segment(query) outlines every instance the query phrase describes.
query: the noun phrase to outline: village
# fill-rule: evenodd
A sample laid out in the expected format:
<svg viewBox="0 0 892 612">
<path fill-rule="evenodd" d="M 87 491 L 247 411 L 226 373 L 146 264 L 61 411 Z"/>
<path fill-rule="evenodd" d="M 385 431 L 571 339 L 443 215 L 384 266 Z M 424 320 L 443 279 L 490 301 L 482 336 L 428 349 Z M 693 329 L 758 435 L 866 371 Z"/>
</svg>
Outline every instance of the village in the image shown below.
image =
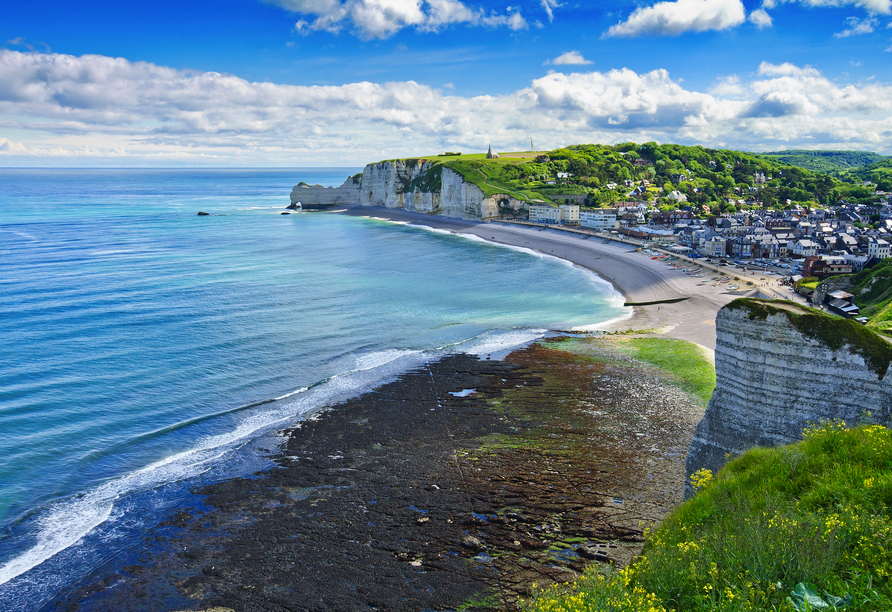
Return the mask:
<svg viewBox="0 0 892 612">
<path fill-rule="evenodd" d="M 686 204 L 685 195 L 674 191 L 662 198 L 646 199 L 646 186 L 638 184 L 628 194 L 628 201 L 617 202 L 610 208 L 587 209 L 571 201 L 557 205 L 535 203 L 529 207 L 529 223 L 575 227 L 608 233 L 633 242 L 664 249 L 703 262 L 769 275 L 781 284 L 789 285 L 814 304 L 841 316 L 861 320 L 853 295 L 845 291 L 829 291 L 818 283 L 832 276 L 848 275 L 871 268 L 892 255 L 892 194 L 875 190 L 872 204 L 857 204 L 841 201 L 829 208 L 805 207 L 787 201 L 784 210 L 763 210 L 757 202 L 734 202 L 752 208 L 717 215 L 695 214 L 696 208 Z M 658 208 L 659 202 L 677 201 L 677 209 Z"/>
</svg>

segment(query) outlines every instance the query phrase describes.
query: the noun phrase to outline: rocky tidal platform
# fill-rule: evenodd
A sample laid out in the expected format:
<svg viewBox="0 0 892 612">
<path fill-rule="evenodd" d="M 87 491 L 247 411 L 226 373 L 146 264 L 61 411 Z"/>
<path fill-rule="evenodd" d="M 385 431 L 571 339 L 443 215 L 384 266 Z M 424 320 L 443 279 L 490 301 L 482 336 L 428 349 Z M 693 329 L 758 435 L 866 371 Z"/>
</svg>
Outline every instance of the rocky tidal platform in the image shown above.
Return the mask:
<svg viewBox="0 0 892 612">
<path fill-rule="evenodd" d="M 606 343 L 591 342 L 583 356 L 563 349 L 561 339 L 519 350 L 500 362 L 460 354 L 448 356 L 365 395 L 325 411 L 287 431 L 272 468 L 253 477 L 228 480 L 197 491 L 202 504 L 181 506 L 166 522 L 171 536 L 142 542 L 138 562 L 122 567 L 111 562 L 56 604 L 56 610 L 204 610 L 220 607 L 235 610 L 333 610 L 512 609 L 532 586 L 573 579 L 589 563 L 625 564 L 641 550 L 644 528 L 659 520 L 681 500 L 685 452 L 703 408 L 659 371 L 623 357 Z"/>
</svg>

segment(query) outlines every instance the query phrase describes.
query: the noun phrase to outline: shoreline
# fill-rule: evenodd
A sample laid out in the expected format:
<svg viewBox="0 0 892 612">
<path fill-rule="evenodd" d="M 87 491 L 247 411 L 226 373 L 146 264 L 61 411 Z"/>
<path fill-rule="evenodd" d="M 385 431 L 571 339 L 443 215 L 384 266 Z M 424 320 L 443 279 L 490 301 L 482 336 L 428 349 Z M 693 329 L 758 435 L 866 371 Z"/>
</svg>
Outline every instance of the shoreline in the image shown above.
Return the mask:
<svg viewBox="0 0 892 612">
<path fill-rule="evenodd" d="M 291 488 L 300 489 L 296 497 L 281 498 L 281 482 L 260 488 L 266 491 L 256 495 L 259 482 L 277 479 L 277 470 L 289 468 L 290 462 L 307 458 L 286 449 L 274 455 L 280 466 L 260 472 L 253 478 L 228 479 L 197 491 L 198 495 L 209 500 L 191 508 L 178 507 L 169 520 L 147 527 L 150 533 L 161 527 L 168 532 L 162 541 L 147 539 L 144 550 L 151 551 L 149 560 L 144 560 L 139 552 L 133 550 L 129 556 L 140 555 L 140 562 L 122 567 L 113 563 L 100 568 L 84 581 L 70 587 L 62 597 L 74 609 L 89 610 L 105 608 L 110 601 L 115 600 L 115 610 L 140 609 L 140 605 L 150 601 L 155 605 L 160 603 L 151 593 L 160 591 L 169 595 L 168 606 L 161 605 L 158 609 L 185 610 L 196 598 L 202 600 L 202 605 L 224 605 L 227 598 L 238 597 L 235 591 L 219 592 L 207 598 L 202 586 L 207 582 L 217 583 L 224 582 L 228 571 L 237 571 L 240 565 L 248 562 L 234 553 L 228 560 L 220 558 L 221 551 L 214 537 L 236 534 L 255 539 L 251 542 L 242 541 L 237 550 L 249 550 L 248 556 L 269 555 L 278 562 L 294 563 L 276 556 L 274 544 L 282 540 L 282 534 L 269 536 L 277 527 L 263 522 L 275 507 L 307 501 L 302 489 L 316 490 L 321 485 L 324 494 L 312 506 L 326 500 L 342 487 L 353 488 L 341 483 L 343 467 L 330 467 L 333 483 L 316 485 L 316 476 L 293 472 L 298 484 L 290 483 Z M 591 522 L 575 525 L 570 518 L 546 539 L 536 526 L 527 526 L 528 534 L 519 540 L 507 541 L 500 534 L 499 553 L 523 552 L 527 557 L 541 554 L 544 564 L 531 568 L 509 568 L 505 571 L 516 572 L 513 582 L 517 594 L 522 594 L 523 586 L 535 581 L 535 575 L 549 575 L 550 581 L 563 581 L 573 577 L 589 559 L 603 562 L 608 559 L 621 565 L 634 555 L 643 538 L 640 522 L 643 518 L 651 522 L 658 520 L 680 500 L 680 488 L 683 481 L 683 460 L 678 462 L 679 453 L 683 456 L 697 420 L 688 414 L 680 431 L 672 422 L 666 425 L 681 437 L 666 465 L 668 471 L 658 475 L 659 486 L 647 488 L 641 481 L 655 478 L 652 449 L 641 447 L 636 454 L 628 447 L 614 447 L 600 460 L 610 462 L 613 466 L 609 473 L 599 468 L 598 473 L 605 473 L 611 488 L 597 490 L 598 501 L 593 502 L 579 492 L 564 491 L 564 495 L 578 495 L 571 504 L 578 509 L 580 504 L 589 506 L 604 524 L 595 529 Z M 530 371 L 512 375 L 518 355 L 545 354 L 542 344 L 561 340 L 550 337 L 525 348 L 517 349 L 508 356 L 508 362 L 484 361 L 466 356 L 480 365 L 457 367 L 453 375 L 472 376 L 470 380 L 450 377 L 449 372 L 433 371 L 451 358 L 446 358 L 401 375 L 397 381 L 375 388 L 352 400 L 324 408 L 310 419 L 282 430 L 283 446 L 305 431 L 313 438 L 319 436 L 328 458 L 336 462 L 354 450 L 351 446 L 340 448 L 341 441 L 346 432 L 342 412 L 380 400 L 383 389 L 402 384 L 408 379 L 413 380 L 408 389 L 402 388 L 388 402 L 420 402 L 426 391 L 422 388 L 429 385 L 438 389 L 437 402 L 430 412 L 438 411 L 447 403 L 467 403 L 466 408 L 470 408 L 463 418 L 482 427 L 462 443 L 459 453 L 453 443 L 451 455 L 441 456 L 436 465 L 427 468 L 440 470 L 444 464 L 454 463 L 462 474 L 472 473 L 478 463 L 467 463 L 468 453 L 477 453 L 490 442 L 484 441 L 492 436 L 523 440 L 527 428 L 540 426 L 552 417 L 551 411 L 559 408 L 550 402 L 568 393 L 568 388 L 582 383 L 565 384 L 563 380 L 551 387 L 550 395 L 546 399 L 538 398 L 534 404 L 534 411 L 539 411 L 531 422 L 529 414 L 522 419 L 511 417 L 480 403 L 481 388 L 466 400 L 454 393 L 481 386 L 480 376 L 490 380 L 502 376 L 501 381 L 489 380 L 486 400 L 501 401 L 500 396 L 516 393 L 515 388 L 535 388 L 542 377 L 546 378 L 563 366 L 563 359 L 575 370 L 583 363 L 580 357 L 558 359 L 559 363 L 540 369 L 547 360 L 531 360 L 520 367 Z M 599 241 L 581 245 L 574 244 L 581 239 L 574 237 L 568 240 L 558 232 L 534 230 L 452 219 L 440 219 L 403 212 L 393 215 L 385 214 L 392 212 L 375 209 L 359 209 L 348 212 L 362 216 L 383 218 L 475 236 L 486 241 L 535 250 L 549 256 L 558 257 L 589 270 L 609 283 L 611 279 L 604 277 L 611 272 L 625 274 L 623 283 L 610 283 L 623 292 L 627 300 L 632 296 L 640 299 L 668 289 L 652 279 L 668 270 L 664 265 L 655 263 L 625 246 L 609 245 Z M 478 529 L 480 537 L 472 536 L 485 543 L 489 528 L 496 528 L 484 520 L 480 523 L 474 516 L 488 516 L 491 509 L 497 517 L 504 517 L 504 507 L 499 500 L 489 499 L 491 483 L 498 478 L 504 478 L 518 467 L 515 455 L 512 461 L 502 461 L 491 464 L 473 498 L 478 502 L 484 501 L 481 511 L 473 510 L 471 519 L 463 518 L 459 525 L 460 531 L 441 525 L 439 560 L 428 567 L 427 557 L 422 554 L 420 567 L 415 565 L 419 558 L 411 559 L 410 551 L 379 550 L 375 561 L 367 559 L 373 569 L 395 563 L 393 573 L 388 575 L 406 577 L 405 563 L 408 559 L 412 568 L 421 567 L 420 574 L 443 570 L 449 578 L 444 583 L 441 575 L 439 587 L 451 592 L 453 582 L 461 587 L 453 594 L 458 597 L 457 606 L 482 589 L 500 582 L 491 576 L 482 579 L 477 573 L 489 574 L 498 565 L 488 553 L 490 547 L 463 542 L 469 526 Z M 541 481 L 553 490 L 556 485 L 551 475 L 540 466 L 533 468 L 528 463 L 525 467 L 536 470 L 526 475 L 517 473 L 510 479 L 521 493 L 514 492 L 514 505 L 537 516 L 532 522 L 544 520 L 567 502 L 557 503 L 550 499 L 551 493 L 537 489 Z M 428 458 L 415 449 L 430 448 L 433 438 L 444 437 L 420 426 L 418 432 L 412 435 L 411 446 L 402 445 L 406 458 L 389 457 L 388 461 L 400 463 L 409 460 L 424 463 Z M 632 318 L 614 323 L 611 327 L 641 330 L 653 318 L 644 307 L 634 307 Z M 320 532 L 318 527 L 305 527 L 304 532 L 314 540 L 322 535 L 329 540 L 329 546 L 340 555 L 351 553 L 340 548 L 342 532 L 325 535 L 327 527 Z M 425 508 L 417 499 L 430 501 L 430 494 L 440 490 L 413 486 L 412 498 L 404 497 L 411 507 Z M 649 397 L 653 405 L 662 404 L 652 393 L 652 387 L 633 383 L 635 402 Z M 560 568 L 554 572 L 544 569 L 555 564 L 552 547 L 572 544 L 570 552 L 561 558 Z M 323 576 L 340 578 L 337 555 L 331 554 Z M 634 474 L 626 472 L 629 462 L 634 463 L 643 458 L 649 463 Z M 369 427 L 368 435 L 378 435 L 390 425 L 380 422 Z M 231 568 L 221 574 L 220 566 L 203 563 L 208 559 L 216 559 Z M 637 418 L 647 410 L 643 404 L 636 404 L 631 418 Z M 390 589 L 405 599 L 405 586 L 391 584 Z M 432 382 L 421 384 L 417 375 L 419 371 L 429 376 Z M 267 567 L 259 573 L 272 581 L 274 573 Z M 577 483 L 586 481 L 589 477 L 579 472 L 573 479 Z M 475 563 L 475 572 L 464 574 L 468 561 Z M 407 416 L 403 412 L 392 413 L 391 419 L 399 421 Z M 376 411 L 393 410 L 389 405 L 377 403 Z M 411 606 L 402 607 L 394 600 L 390 609 L 416 609 Z M 316 510 L 307 509 L 306 519 L 316 518 Z M 132 603 L 124 604 L 135 592 L 142 594 Z M 578 549 L 579 542 L 572 538 L 584 538 L 586 543 L 584 549 Z M 631 503 L 632 497 L 643 504 L 637 511 Z M 349 513 L 341 516 L 341 524 L 350 523 Z M 624 381 L 621 396 L 629 392 L 628 381 Z M 394 482 L 399 484 L 405 481 L 405 475 L 397 475 Z M 375 498 L 381 497 L 381 483 L 377 483 Z M 300 485 L 301 478 L 309 478 L 311 486 Z M 241 578 L 236 587 L 250 588 Z M 324 587 L 328 595 L 337 592 L 333 587 Z M 462 504 L 467 505 L 467 493 L 461 493 Z M 340 503 L 352 507 L 350 499 L 342 499 Z M 452 493 L 458 495 L 457 491 L 468 490 L 457 485 Z M 575 464 L 583 464 L 583 458 L 576 455 Z M 324 552 L 315 547 L 312 553 L 317 556 Z M 391 597 L 386 592 L 379 592 L 376 597 Z M 659 304 L 654 312 L 660 313 L 665 304 Z M 175 578 L 182 578 L 184 572 L 190 576 L 176 583 Z M 641 376 L 637 369 L 632 369 L 631 376 Z M 587 398 L 592 391 L 586 385 L 584 392 Z M 628 521 L 629 512 L 638 518 L 634 521 Z M 381 538 L 384 544 L 397 536 Z M 182 553 L 197 545 L 198 551 Z M 615 463 L 616 453 L 625 458 Z M 673 270 L 685 280 L 691 280 L 678 271 Z M 625 542 L 617 550 L 615 541 Z M 506 417 L 513 424 L 505 428 Z M 369 602 L 367 591 L 361 600 Z M 626 442 L 631 445 L 639 441 L 630 439 Z M 158 566 L 157 572 L 145 567 Z M 535 503 L 526 501 L 532 498 L 538 499 Z M 633 401 L 624 396 L 621 401 Z M 247 606 L 251 598 L 242 601 Z M 364 514 L 372 511 L 367 506 Z M 252 524 L 263 524 L 255 529 Z M 664 315 L 655 315 L 658 321 Z M 423 381 L 430 380 L 422 374 Z M 454 498 L 450 503 L 459 504 Z M 317 609 L 300 607 L 294 609 Z M 457 521 L 448 521 L 449 526 Z M 567 432 L 560 430 L 562 436 Z"/>
<path fill-rule="evenodd" d="M 712 352 L 715 348 L 715 316 L 720 308 L 750 290 L 730 292 L 697 279 L 639 252 L 630 245 L 553 230 L 451 218 L 386 208 L 354 206 L 331 213 L 382 219 L 400 223 L 407 223 L 474 236 L 495 244 L 526 248 L 573 263 L 591 272 L 610 284 L 630 303 L 652 303 L 644 306 L 632 306 L 631 317 L 595 327 L 613 332 L 632 332 L 640 330 L 646 333 L 693 342 Z"/>
<path fill-rule="evenodd" d="M 197 488 L 190 500 L 167 513 L 168 519 L 147 527 L 143 541 L 133 542 L 133 550 L 99 568 L 60 595 L 46 610 L 243 610 L 324 610 L 515 609 L 518 597 L 527 597 L 531 587 L 572 580 L 591 563 L 615 563 L 622 568 L 641 551 L 645 528 L 659 521 L 681 501 L 684 478 L 684 456 L 704 407 L 676 386 L 672 377 L 627 358 L 617 348 L 626 338 L 558 337 L 519 349 L 500 362 L 458 353 L 414 369 L 364 395 L 333 406 L 283 431 L 270 470 Z"/>
</svg>

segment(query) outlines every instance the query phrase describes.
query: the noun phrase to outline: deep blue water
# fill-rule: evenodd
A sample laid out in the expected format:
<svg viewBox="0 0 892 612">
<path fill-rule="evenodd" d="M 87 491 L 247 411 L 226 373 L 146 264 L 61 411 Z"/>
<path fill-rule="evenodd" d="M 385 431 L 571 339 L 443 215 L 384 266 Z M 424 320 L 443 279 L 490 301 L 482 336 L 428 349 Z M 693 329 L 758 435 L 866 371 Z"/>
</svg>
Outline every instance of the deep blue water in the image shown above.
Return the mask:
<svg viewBox="0 0 892 612">
<path fill-rule="evenodd" d="M 0 170 L 0 610 L 31 610 L 118 548 L 124 531 L 139 522 L 149 503 L 160 508 L 166 491 L 202 474 L 223 475 L 256 466 L 242 448 L 322 405 L 359 393 L 448 349 L 487 353 L 530 340 L 550 328 L 593 324 L 624 314 L 610 288 L 590 274 L 549 258 L 424 228 L 328 213 L 280 214 L 296 181 L 339 185 L 356 168 L 268 170 Z M 244 407 L 273 397 L 277 402 Z"/>
</svg>

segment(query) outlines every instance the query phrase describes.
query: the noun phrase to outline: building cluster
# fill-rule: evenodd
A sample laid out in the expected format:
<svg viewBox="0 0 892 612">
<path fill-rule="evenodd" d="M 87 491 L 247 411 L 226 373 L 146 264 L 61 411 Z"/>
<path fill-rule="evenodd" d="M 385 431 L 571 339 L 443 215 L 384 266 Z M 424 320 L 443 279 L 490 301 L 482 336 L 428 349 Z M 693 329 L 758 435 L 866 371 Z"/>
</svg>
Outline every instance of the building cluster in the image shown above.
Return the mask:
<svg viewBox="0 0 892 612">
<path fill-rule="evenodd" d="M 816 209 L 790 205 L 784 210 L 749 210 L 699 220 L 688 207 L 662 212 L 643 201 L 617 202 L 613 208 L 587 210 L 571 203 L 554 206 L 542 204 L 530 206 L 530 221 L 543 223 L 576 225 L 602 231 L 612 231 L 642 240 L 653 241 L 704 257 L 781 262 L 794 261 L 802 276 L 821 278 L 860 271 L 873 260 L 880 260 L 892 256 L 892 195 L 878 193 L 876 203 L 869 205 L 857 205 L 843 202 L 831 209 Z"/>
</svg>

